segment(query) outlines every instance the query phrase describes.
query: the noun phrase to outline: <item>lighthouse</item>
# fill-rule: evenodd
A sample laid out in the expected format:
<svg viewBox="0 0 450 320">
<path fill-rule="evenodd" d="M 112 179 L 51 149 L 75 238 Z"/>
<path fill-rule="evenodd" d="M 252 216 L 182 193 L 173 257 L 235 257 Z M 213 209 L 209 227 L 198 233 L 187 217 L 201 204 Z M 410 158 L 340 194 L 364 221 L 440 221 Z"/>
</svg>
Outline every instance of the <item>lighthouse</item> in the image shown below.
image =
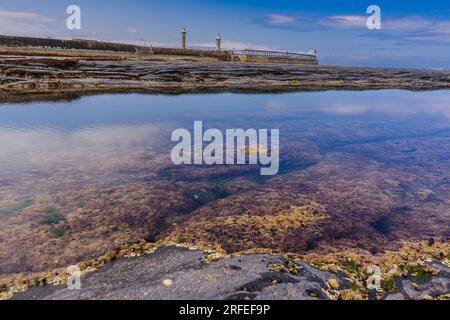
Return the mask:
<svg viewBox="0 0 450 320">
<path fill-rule="evenodd" d="M 185 27 L 183 27 L 181 31 L 182 35 L 182 49 L 186 49 L 186 37 L 187 31 Z"/>
<path fill-rule="evenodd" d="M 217 51 L 221 51 L 221 37 L 220 33 L 217 34 L 216 43 L 216 49 Z"/>
</svg>

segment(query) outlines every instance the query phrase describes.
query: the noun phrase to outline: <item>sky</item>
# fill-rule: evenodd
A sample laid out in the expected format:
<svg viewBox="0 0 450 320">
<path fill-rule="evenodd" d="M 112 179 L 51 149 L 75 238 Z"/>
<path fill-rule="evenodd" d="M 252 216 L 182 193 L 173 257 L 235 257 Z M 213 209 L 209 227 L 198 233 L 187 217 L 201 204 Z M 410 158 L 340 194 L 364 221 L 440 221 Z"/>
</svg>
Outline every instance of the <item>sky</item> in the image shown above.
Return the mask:
<svg viewBox="0 0 450 320">
<path fill-rule="evenodd" d="M 450 68 L 450 0 L 296 0 L 292 1 L 282 0 L 167 0 L 161 1 L 145 0 L 70 0 L 0 0 L 0 34 L 60 38 L 81 38 L 175 47 L 181 44 L 181 28 L 186 26 L 188 33 L 188 47 L 214 47 L 216 35 L 220 32 L 225 49 L 243 49 L 248 48 L 299 52 L 317 49 L 321 64 L 334 64 L 397 67 L 440 68 Z M 66 26 L 68 5 L 78 5 L 81 9 L 81 30 L 68 30 Z M 366 22 L 370 15 L 366 9 L 371 5 L 378 5 L 381 10 L 381 30 L 368 30 Z"/>
</svg>

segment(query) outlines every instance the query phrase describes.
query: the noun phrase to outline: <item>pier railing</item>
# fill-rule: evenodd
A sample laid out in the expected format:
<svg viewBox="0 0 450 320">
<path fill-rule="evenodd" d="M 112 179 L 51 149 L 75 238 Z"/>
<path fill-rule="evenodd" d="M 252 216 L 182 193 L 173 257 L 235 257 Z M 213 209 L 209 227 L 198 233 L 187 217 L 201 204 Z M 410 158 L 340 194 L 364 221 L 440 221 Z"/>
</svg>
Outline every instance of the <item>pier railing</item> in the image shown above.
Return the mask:
<svg viewBox="0 0 450 320">
<path fill-rule="evenodd" d="M 282 59 L 304 60 L 317 61 L 317 53 L 296 53 L 276 51 L 256 50 L 248 49 L 244 49 L 246 50 L 234 51 L 234 54 L 238 57 L 245 56 L 264 57 Z"/>
</svg>

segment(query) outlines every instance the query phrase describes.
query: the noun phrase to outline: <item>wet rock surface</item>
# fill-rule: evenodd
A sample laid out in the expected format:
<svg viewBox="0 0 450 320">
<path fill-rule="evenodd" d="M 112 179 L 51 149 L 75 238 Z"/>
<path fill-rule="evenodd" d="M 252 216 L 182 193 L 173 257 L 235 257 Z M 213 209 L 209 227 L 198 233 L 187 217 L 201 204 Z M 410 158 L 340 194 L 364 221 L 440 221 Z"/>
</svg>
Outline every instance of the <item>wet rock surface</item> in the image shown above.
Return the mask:
<svg viewBox="0 0 450 320">
<path fill-rule="evenodd" d="M 82 276 L 82 288 L 78 290 L 70 290 L 63 286 L 35 287 L 14 296 L 13 300 L 80 300 L 93 299 L 102 300 L 107 299 L 144 300 L 167 299 L 178 300 L 191 299 L 200 300 L 204 299 L 223 300 L 323 300 L 328 299 L 339 290 L 349 289 L 352 285 L 344 275 L 318 270 L 304 263 L 269 254 L 251 254 L 221 259 L 207 264 L 203 260 L 209 253 L 174 247 L 161 247 L 153 253 L 136 258 L 121 259 L 107 264 L 98 271 Z M 399 289 L 395 292 L 387 294 L 384 299 L 398 300 L 411 299 L 423 299 L 447 293 L 449 289 L 450 269 L 441 264 L 433 262 L 433 266 L 442 270 L 438 276 L 420 282 L 420 288 L 412 289 L 411 285 L 416 279 L 407 278 L 399 280 Z"/>
<path fill-rule="evenodd" d="M 450 71 L 407 69 L 335 66 L 289 65 L 218 62 L 216 63 L 183 60 L 171 61 L 140 60 L 134 59 L 118 61 L 103 61 L 71 59 L 66 63 L 59 60 L 55 63 L 52 59 L 9 59 L 0 64 L 0 93 L 4 95 L 8 93 L 67 92 L 136 91 L 169 93 L 225 91 L 269 92 L 305 90 L 346 89 L 376 89 L 391 88 L 421 90 L 450 88 Z"/>
<path fill-rule="evenodd" d="M 327 280 L 337 278 L 331 273 L 317 270 L 303 263 L 295 262 L 295 268 L 298 272 L 291 273 L 284 271 L 279 271 L 273 266 L 283 266 L 287 262 L 281 257 L 264 254 L 254 254 L 218 260 L 208 264 L 201 261 L 208 253 L 173 247 L 159 248 L 156 252 L 138 258 L 122 259 L 108 264 L 96 272 L 82 277 L 82 290 L 69 290 L 63 286 L 35 287 L 25 292 L 16 294 L 13 299 L 172 299 L 322 299 L 328 299 L 322 290 L 327 288 Z M 345 286 L 346 281 L 343 277 L 339 277 L 338 282 Z"/>
<path fill-rule="evenodd" d="M 398 289 L 396 292 L 387 294 L 383 299 L 390 300 L 421 300 L 434 299 L 437 294 L 445 294 L 450 292 L 450 268 L 436 261 L 431 261 L 429 265 L 440 271 L 439 275 L 434 277 L 417 277 L 409 276 L 404 278 L 398 279 L 396 285 Z"/>
</svg>

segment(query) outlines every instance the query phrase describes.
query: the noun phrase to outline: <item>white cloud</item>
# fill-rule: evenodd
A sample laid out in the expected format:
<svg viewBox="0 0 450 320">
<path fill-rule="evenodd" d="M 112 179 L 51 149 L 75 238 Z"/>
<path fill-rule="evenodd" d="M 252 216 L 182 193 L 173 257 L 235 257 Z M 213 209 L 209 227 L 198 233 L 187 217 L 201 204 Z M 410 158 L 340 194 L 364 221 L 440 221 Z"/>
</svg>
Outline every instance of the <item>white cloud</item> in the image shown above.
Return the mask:
<svg viewBox="0 0 450 320">
<path fill-rule="evenodd" d="M 130 27 L 129 29 L 128 27 L 128 32 L 132 34 L 133 34 L 137 33 L 137 29 L 132 27 Z"/>
<path fill-rule="evenodd" d="M 296 18 L 295 17 L 281 14 L 269 14 L 267 15 L 266 16 L 266 22 L 269 24 L 289 24 L 295 22 Z"/>
<path fill-rule="evenodd" d="M 403 17 L 395 19 L 386 20 L 384 26 L 386 29 L 409 30 L 418 29 L 422 29 L 431 27 L 434 25 L 434 21 L 418 16 L 409 16 L 407 17 Z"/>
<path fill-rule="evenodd" d="M 384 27 L 387 30 L 395 32 L 396 31 L 402 33 L 402 40 L 415 41 L 429 41 L 443 43 L 450 43 L 450 20 L 434 20 L 428 19 L 418 16 L 412 16 L 391 20 L 386 20 Z"/>
<path fill-rule="evenodd" d="M 8 10 L 0 10 L 0 19 L 19 19 L 34 20 L 44 22 L 49 22 L 56 21 L 53 19 L 33 12 L 7 11 Z"/>
<path fill-rule="evenodd" d="M 415 30 L 425 30 L 432 29 L 435 31 L 443 31 L 450 32 L 448 27 L 450 23 L 448 20 L 433 20 L 418 16 L 407 16 L 394 19 L 383 19 L 382 28 L 385 29 L 402 31 Z M 359 15 L 333 15 L 321 20 L 321 24 L 331 26 L 358 27 L 366 27 L 366 23 L 369 16 Z"/>
<path fill-rule="evenodd" d="M 273 47 L 262 44 L 253 43 L 249 42 L 234 41 L 230 40 L 223 40 L 221 45 L 222 49 L 227 50 L 234 50 L 232 49 L 239 50 L 249 49 L 260 50 L 264 50 L 275 51 L 278 49 Z M 214 48 L 216 44 L 215 42 L 205 42 L 203 43 L 192 43 L 193 47 L 197 47 Z"/>
<path fill-rule="evenodd" d="M 37 13 L 25 11 L 12 11 L 4 10 L 0 9 L 0 29 L 2 34 L 29 36 L 46 36 L 53 35 L 56 29 L 51 25 L 58 20 Z"/>
<path fill-rule="evenodd" d="M 249 42 L 245 42 L 228 40 L 223 40 L 221 46 L 222 50 L 242 50 L 247 49 L 262 50 L 277 51 L 281 49 L 269 46 L 268 45 Z M 144 46 L 142 45 L 157 47 L 177 48 L 181 47 L 181 42 L 157 42 L 137 40 L 113 40 L 110 42 L 120 43 L 124 43 L 133 45 Z M 215 41 L 210 42 L 194 42 L 188 43 L 188 48 L 199 49 L 213 49 L 217 46 Z"/>
<path fill-rule="evenodd" d="M 445 43 L 450 42 L 450 20 L 436 20 L 430 19 L 420 16 L 406 16 L 393 19 L 382 19 L 382 29 L 390 32 L 386 33 L 383 33 L 382 37 L 394 40 L 417 41 L 429 41 Z M 369 16 L 359 15 L 333 15 L 320 20 L 319 25 L 327 27 L 346 28 L 365 29 L 367 20 Z M 373 35 L 381 36 L 374 31 Z"/>
<path fill-rule="evenodd" d="M 171 42 L 162 42 L 147 40 L 137 40 L 119 39 L 116 39 L 112 40 L 108 40 L 108 42 L 118 43 L 134 45 L 139 46 L 145 46 L 160 47 L 173 48 L 180 47 L 181 45 L 181 40 L 179 43 Z M 100 39 L 95 39 L 98 40 L 102 40 Z"/>
<path fill-rule="evenodd" d="M 322 24 L 330 26 L 355 27 L 366 27 L 366 23 L 368 18 L 367 16 L 351 15 L 333 15 L 335 16 L 330 16 L 323 20 Z"/>
</svg>

